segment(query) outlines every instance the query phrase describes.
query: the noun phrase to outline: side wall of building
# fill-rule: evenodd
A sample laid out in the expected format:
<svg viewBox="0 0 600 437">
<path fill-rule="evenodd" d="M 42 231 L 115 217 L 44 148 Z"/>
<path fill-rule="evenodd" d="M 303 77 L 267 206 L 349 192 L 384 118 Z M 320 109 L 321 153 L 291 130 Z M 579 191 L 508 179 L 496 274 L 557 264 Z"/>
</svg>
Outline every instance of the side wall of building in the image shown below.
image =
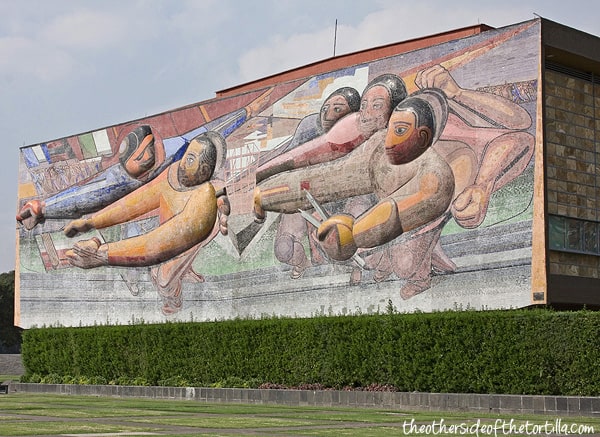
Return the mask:
<svg viewBox="0 0 600 437">
<path fill-rule="evenodd" d="M 550 295 L 555 303 L 566 303 L 596 305 L 600 304 L 598 293 L 600 281 L 600 246 L 599 242 L 600 226 L 600 142 L 600 123 L 598 108 L 600 104 L 600 87 L 591 75 L 558 66 L 547 67 L 545 78 L 546 89 L 547 183 L 549 226 L 549 268 L 551 288 Z M 577 286 L 572 280 L 578 281 Z"/>
<path fill-rule="evenodd" d="M 596 37 L 544 20 L 542 26 L 545 55 L 544 84 L 544 109 L 546 147 L 545 154 L 548 232 L 548 302 L 556 306 L 586 305 L 593 308 L 600 307 L 600 176 L 600 87 L 600 39 Z"/>
<path fill-rule="evenodd" d="M 210 320 L 240 317 L 335 315 L 395 311 L 429 311 L 457 308 L 511 308 L 531 305 L 531 276 L 534 162 L 540 53 L 540 21 L 534 20 L 445 43 L 229 97 L 202 102 L 151 117 L 23 148 L 19 167 L 18 256 L 18 322 L 19 326 L 111 324 L 179 320 Z M 203 169 L 215 167 L 208 183 Z"/>
</svg>

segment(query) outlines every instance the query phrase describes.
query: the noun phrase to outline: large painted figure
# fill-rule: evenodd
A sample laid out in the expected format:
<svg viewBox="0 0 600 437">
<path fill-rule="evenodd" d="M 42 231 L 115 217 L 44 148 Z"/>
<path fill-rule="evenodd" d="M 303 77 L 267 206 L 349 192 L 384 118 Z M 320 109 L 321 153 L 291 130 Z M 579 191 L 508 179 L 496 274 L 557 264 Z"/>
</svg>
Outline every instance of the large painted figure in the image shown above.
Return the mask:
<svg viewBox="0 0 600 437">
<path fill-rule="evenodd" d="M 305 142 L 288 149 L 275 158 L 265 163 L 258 168 L 256 175 L 257 183 L 276 172 L 317 164 L 344 155 L 367 139 L 378 130 L 384 127 L 392 107 L 406 97 L 406 88 L 401 78 L 391 74 L 384 74 L 373 79 L 365 88 L 361 97 L 358 112 L 340 111 L 336 114 L 344 117 L 329 117 L 332 122 L 322 134 L 314 138 L 307 138 Z M 284 214 L 281 219 L 281 225 L 275 243 L 275 253 L 278 260 L 293 266 L 290 275 L 293 280 L 299 278 L 311 263 L 300 240 L 307 234 L 303 231 L 308 224 L 297 214 Z M 254 195 L 254 211 L 259 222 L 265 218 L 259 197 L 270 194 L 262 192 L 258 185 Z M 318 249 L 311 244 L 312 259 L 318 263 L 323 262 Z M 329 108 L 327 99 L 323 108 Z M 314 238 L 310 238 L 310 243 L 314 242 Z M 309 232 L 310 237 L 314 234 Z"/>
<path fill-rule="evenodd" d="M 397 105 L 393 114 L 397 114 L 389 133 L 383 128 L 373 134 L 363 143 L 345 156 L 329 162 L 301 168 L 266 179 L 258 185 L 254 201 L 258 211 L 277 211 L 287 213 L 311 206 L 310 200 L 303 192 L 307 189 L 317 201 L 325 203 L 337 200 L 342 196 L 350 197 L 373 193 L 377 196 L 379 202 L 356 219 L 344 213 L 322 218 L 318 231 L 318 237 L 327 254 L 334 260 L 343 261 L 353 256 L 358 248 L 372 248 L 390 241 L 399 235 L 422 225 L 439 216 L 448 206 L 454 190 L 454 180 L 450 166 L 430 147 L 443 128 L 447 117 L 446 103 L 442 94 L 435 91 L 428 91 L 411 96 Z"/>
<path fill-rule="evenodd" d="M 159 214 L 160 225 L 146 234 L 114 242 L 103 243 L 97 238 L 77 242 L 67 256 L 74 266 L 86 269 L 107 265 L 134 267 L 153 266 L 165 262 L 178 263 L 182 260 L 177 258 L 207 239 L 218 225 L 219 198 L 225 193 L 217 194 L 214 187 L 209 181 L 219 160 L 223 158 L 226 149 L 225 142 L 219 134 L 212 132 L 206 132 L 194 138 L 180 161 L 172 164 L 154 180 L 100 211 L 88 217 L 74 220 L 66 226 L 64 232 L 66 236 L 71 237 L 95 229 L 101 229 L 130 221 L 156 209 Z M 165 303 L 165 311 L 172 310 L 181 305 L 171 301 L 180 297 L 180 283 L 179 288 L 170 296 L 171 300 Z M 158 271 L 153 274 L 157 277 Z"/>
</svg>

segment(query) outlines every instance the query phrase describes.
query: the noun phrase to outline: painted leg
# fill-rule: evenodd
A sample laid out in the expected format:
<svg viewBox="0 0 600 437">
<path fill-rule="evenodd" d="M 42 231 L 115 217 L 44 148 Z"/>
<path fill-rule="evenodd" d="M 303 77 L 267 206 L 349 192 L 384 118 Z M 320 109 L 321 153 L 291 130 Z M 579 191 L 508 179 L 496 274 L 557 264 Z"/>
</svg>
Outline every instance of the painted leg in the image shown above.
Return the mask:
<svg viewBox="0 0 600 437">
<path fill-rule="evenodd" d="M 277 259 L 281 262 L 293 266 L 290 275 L 292 279 L 299 279 L 311 264 L 310 260 L 307 258 L 304 247 L 301 241 L 306 235 L 307 231 L 307 224 L 300 214 L 282 214 L 274 244 L 274 252 Z"/>
</svg>

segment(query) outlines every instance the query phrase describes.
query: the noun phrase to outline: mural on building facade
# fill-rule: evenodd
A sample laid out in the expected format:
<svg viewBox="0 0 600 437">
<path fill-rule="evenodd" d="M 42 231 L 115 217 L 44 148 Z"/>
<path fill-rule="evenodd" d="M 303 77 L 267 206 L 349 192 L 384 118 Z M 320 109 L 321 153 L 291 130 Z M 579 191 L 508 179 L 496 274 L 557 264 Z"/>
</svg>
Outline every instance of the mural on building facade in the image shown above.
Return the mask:
<svg viewBox="0 0 600 437">
<path fill-rule="evenodd" d="M 467 269 L 445 246 L 442 235 L 450 235 L 464 254 L 472 250 L 482 232 L 504 223 L 528 223 L 531 219 L 532 158 L 534 150 L 537 61 L 528 59 L 526 48 L 535 47 L 536 26 L 531 22 L 298 81 L 283 83 L 227 99 L 217 99 L 124 125 L 21 149 L 18 222 L 22 312 L 28 307 L 28 284 L 45 275 L 55 282 L 73 277 L 124 284 L 132 299 L 148 297 L 148 283 L 158 292 L 158 315 L 178 317 L 191 292 L 190 318 L 211 319 L 252 314 L 252 309 L 241 311 L 234 307 L 237 299 L 257 306 L 254 314 L 307 315 L 316 310 L 293 300 L 329 286 L 338 290 L 333 300 L 346 290 L 369 303 L 369 293 L 385 291 L 375 300 L 401 302 L 431 293 L 433 278 L 456 279 L 482 262 L 473 260 Z M 523 241 L 513 241 L 506 267 L 521 266 L 530 243 L 526 233 Z M 143 311 L 137 302 L 120 312 L 158 320 L 144 302 Z M 276 282 L 284 303 L 273 303 L 274 285 L 264 285 L 255 272 Z M 230 307 L 221 314 L 208 306 L 225 296 Z M 511 58 L 499 72 L 489 60 Z M 110 279 L 98 279 L 97 272 L 109 272 Z M 328 299 L 320 295 L 316 300 L 322 308 Z M 239 290 L 241 279 L 249 294 Z M 504 195 L 506 204 L 493 200 Z"/>
</svg>

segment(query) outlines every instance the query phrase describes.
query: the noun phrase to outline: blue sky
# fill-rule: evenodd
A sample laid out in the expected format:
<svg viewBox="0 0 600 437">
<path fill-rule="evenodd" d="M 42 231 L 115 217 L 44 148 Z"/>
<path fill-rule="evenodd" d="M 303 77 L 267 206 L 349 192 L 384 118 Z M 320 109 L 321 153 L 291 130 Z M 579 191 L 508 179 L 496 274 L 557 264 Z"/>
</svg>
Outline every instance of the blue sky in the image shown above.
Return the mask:
<svg viewBox="0 0 600 437">
<path fill-rule="evenodd" d="M 437 0 L 409 3 L 392 0 L 352 2 L 344 0 L 256 0 L 249 2 L 234 0 L 52 0 L 0 0 L 0 129 L 4 156 L 0 163 L 0 196 L 5 206 L 0 209 L 0 273 L 15 269 L 15 217 L 17 205 L 18 148 L 108 126 L 166 111 L 214 97 L 216 91 L 333 56 L 334 27 L 337 19 L 336 55 L 481 23 L 500 27 L 531 19 L 536 15 L 600 36 L 600 3 L 587 0 L 556 1 L 552 0 L 512 1 Z"/>
</svg>

